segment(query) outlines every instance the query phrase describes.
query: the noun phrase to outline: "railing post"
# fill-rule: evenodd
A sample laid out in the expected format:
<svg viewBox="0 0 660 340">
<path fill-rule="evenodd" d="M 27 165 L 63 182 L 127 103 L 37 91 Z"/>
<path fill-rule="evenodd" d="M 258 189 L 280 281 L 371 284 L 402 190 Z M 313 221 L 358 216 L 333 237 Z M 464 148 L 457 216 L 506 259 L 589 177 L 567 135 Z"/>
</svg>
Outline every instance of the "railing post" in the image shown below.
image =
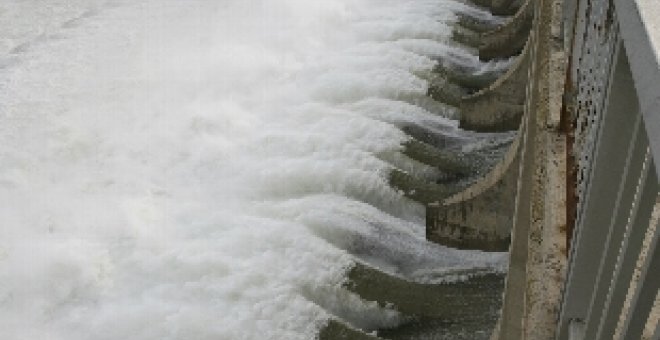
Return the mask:
<svg viewBox="0 0 660 340">
<path fill-rule="evenodd" d="M 660 229 L 656 224 L 652 242 L 648 249 L 648 253 L 639 279 L 639 283 L 632 301 L 619 339 L 623 340 L 628 339 L 637 339 L 641 338 L 642 334 L 659 289 L 660 289 L 660 271 L 657 270 L 660 268 L 660 250 L 658 250 L 658 239 L 660 236 Z"/>
<path fill-rule="evenodd" d="M 598 330 L 606 299 L 620 247 L 625 231 L 630 208 L 634 202 L 636 185 L 643 167 L 648 145 L 647 138 L 643 126 L 642 117 L 638 110 L 637 99 L 634 89 L 634 85 L 625 53 L 621 51 L 618 56 L 612 86 L 606 115 L 617 114 L 626 120 L 625 125 L 613 127 L 626 131 L 621 133 L 630 138 L 623 146 L 628 146 L 626 151 L 621 150 L 624 157 L 622 164 L 623 171 L 619 181 L 615 181 L 609 185 L 618 187 L 616 194 L 612 196 L 614 205 L 611 213 L 605 214 L 599 213 L 603 218 L 607 218 L 607 224 L 603 225 L 601 229 L 605 237 L 604 247 L 600 254 L 595 254 L 598 272 L 596 274 L 587 317 L 585 339 L 594 339 Z M 614 150 L 605 149 L 606 153 Z M 604 123 L 608 123 L 607 117 Z"/>
<path fill-rule="evenodd" d="M 645 126 L 647 130 L 652 153 L 655 160 L 660 160 L 660 91 L 657 90 L 660 83 L 660 47 L 657 43 L 660 39 L 660 32 L 657 28 L 657 21 L 660 14 L 660 7 L 655 0 L 614 0 L 615 7 L 622 37 L 632 66 L 631 68 L 639 98 L 641 111 L 644 117 Z M 655 170 L 660 172 L 660 166 Z"/>
<path fill-rule="evenodd" d="M 584 339 L 586 328 L 585 322 L 579 319 L 573 319 L 575 320 L 570 320 L 568 326 L 568 340 L 584 340 Z"/>
<path fill-rule="evenodd" d="M 650 219 L 652 210 L 658 194 L 658 181 L 655 168 L 649 154 L 647 153 L 647 163 L 639 183 L 637 197 L 630 211 L 629 222 L 618 259 L 612 282 L 603 313 L 596 339 L 613 339 L 617 323 L 624 304 L 630 283 L 633 277 L 633 273 Z"/>
<path fill-rule="evenodd" d="M 577 228 L 571 249 L 571 256 L 558 327 L 558 339 L 567 339 L 568 322 L 573 319 L 588 320 L 591 299 L 597 279 L 599 266 L 593 263 L 600 263 L 601 256 L 606 249 L 607 229 L 611 221 L 609 213 L 615 210 L 618 192 L 618 184 L 624 178 L 630 143 L 634 134 L 636 120 L 628 113 L 637 111 L 636 98 L 621 90 L 633 85 L 624 63 L 619 62 L 613 67 L 610 84 L 604 97 L 609 99 L 603 106 L 599 127 L 591 127 L 600 130 L 594 144 L 594 152 L 590 156 L 591 172 L 588 177 L 589 182 L 581 200 L 583 200 L 582 209 L 579 213 Z M 619 51 L 617 55 L 622 58 L 623 51 Z"/>
</svg>

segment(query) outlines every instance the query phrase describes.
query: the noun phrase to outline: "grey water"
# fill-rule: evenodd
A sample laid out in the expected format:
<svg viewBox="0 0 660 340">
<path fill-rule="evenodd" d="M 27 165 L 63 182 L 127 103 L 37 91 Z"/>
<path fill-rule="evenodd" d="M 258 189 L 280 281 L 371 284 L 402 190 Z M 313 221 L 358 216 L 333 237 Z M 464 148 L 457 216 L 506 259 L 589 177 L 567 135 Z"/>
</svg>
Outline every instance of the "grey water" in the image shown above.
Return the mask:
<svg viewBox="0 0 660 340">
<path fill-rule="evenodd" d="M 481 62 L 470 51 L 451 41 L 451 28 L 459 12 L 489 18 L 489 14 L 458 1 L 416 0 L 10 0 L 0 2 L 0 338 L 9 340 L 30 338 L 75 339 L 314 339 L 331 319 L 356 329 L 379 330 L 395 339 L 405 337 L 409 316 L 345 288 L 350 271 L 358 263 L 417 284 L 440 284 L 456 271 L 504 272 L 507 254 L 456 250 L 429 243 L 424 238 L 424 207 L 388 181 L 395 169 L 422 183 L 438 183 L 446 173 L 406 156 L 403 145 L 421 128 L 439 149 L 481 153 L 490 165 L 512 137 L 508 135 L 478 136 L 458 129 L 456 108 L 426 96 L 434 69 L 441 60 L 475 70 L 490 70 L 501 66 Z"/>
</svg>

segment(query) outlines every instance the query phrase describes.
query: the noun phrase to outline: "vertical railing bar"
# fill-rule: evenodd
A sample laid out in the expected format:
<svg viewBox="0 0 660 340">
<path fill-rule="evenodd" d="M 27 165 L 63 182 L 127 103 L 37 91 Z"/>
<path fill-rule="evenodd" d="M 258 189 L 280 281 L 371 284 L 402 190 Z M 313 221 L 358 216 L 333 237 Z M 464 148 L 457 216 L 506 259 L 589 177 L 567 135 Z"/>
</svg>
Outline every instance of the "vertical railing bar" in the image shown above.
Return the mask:
<svg viewBox="0 0 660 340">
<path fill-rule="evenodd" d="M 621 202 L 631 204 L 635 197 L 635 183 L 644 167 L 646 147 L 643 140 L 645 136 L 639 132 L 642 127 L 642 117 L 640 113 L 636 112 L 633 134 L 628 149 L 626 163 L 618 189 L 615 205 L 608 229 L 608 234 L 599 265 L 599 270 L 596 277 L 595 290 L 591 300 L 586 325 L 585 339 L 594 339 L 600 323 L 606 296 L 612 280 L 612 274 L 623 236 L 627 215 L 624 209 L 630 207 Z M 643 168 L 636 171 L 630 169 L 639 165 Z"/>
<path fill-rule="evenodd" d="M 635 294 L 631 302 L 629 311 L 621 334 L 620 339 L 637 339 L 641 338 L 646 322 L 653 307 L 658 290 L 660 287 L 660 272 L 657 271 L 660 266 L 660 250 L 658 250 L 658 239 L 660 235 L 660 230 L 656 225 L 651 245 L 640 276 Z"/>
<path fill-rule="evenodd" d="M 590 195 L 586 194 L 578 203 L 578 209 L 576 212 L 576 226 L 572 237 L 573 241 L 573 245 L 579 245 L 583 229 L 579 227 L 583 224 L 584 213 L 587 209 Z M 609 98 L 613 84 L 612 80 L 616 71 L 616 62 L 613 61 L 610 66 L 608 72 L 610 80 L 605 88 L 605 92 L 601 99 Z M 618 60 L 620 53 L 626 54 L 623 50 L 623 42 L 619 41 L 612 50 L 610 58 L 612 60 Z M 569 253 L 569 259 L 567 277 L 571 275 L 574 260 L 577 247 L 571 245 Z M 599 141 L 602 130 L 603 122 L 606 118 L 604 113 L 601 118 L 596 121 L 597 127 L 593 127 L 596 130 L 594 139 Z M 595 167 L 591 167 L 583 180 L 585 183 L 585 191 L 588 192 L 592 180 Z M 591 152 L 591 159 L 595 160 L 594 156 L 597 152 L 598 147 L 596 146 Z M 575 55 L 580 55 L 582 46 L 576 46 Z M 574 74 L 575 79 L 579 78 L 579 74 Z M 583 27 L 579 27 L 584 31 L 587 29 Z M 580 65 L 577 61 L 573 65 Z M 582 0 L 580 4 L 585 3 Z M 584 8 L 580 10 L 587 11 Z"/>
<path fill-rule="evenodd" d="M 620 29 L 632 66 L 632 71 L 639 97 L 641 110 L 644 117 L 645 127 L 649 136 L 649 142 L 654 158 L 660 162 L 660 116 L 657 111 L 660 100 L 657 90 L 657 85 L 660 80 L 660 71 L 657 47 L 653 42 L 654 32 L 657 28 L 657 24 L 652 22 L 658 19 L 653 14 L 643 15 L 644 11 L 651 10 L 656 6 L 657 0 L 642 1 L 638 0 L 614 0 L 617 20 L 620 24 Z M 660 165 L 656 170 L 660 172 Z"/>
<path fill-rule="evenodd" d="M 656 325 L 655 330 L 651 338 L 651 340 L 660 340 L 660 323 L 659 321 Z"/>
<path fill-rule="evenodd" d="M 611 339 L 614 335 L 615 328 L 619 319 L 619 314 L 622 309 L 634 269 L 649 221 L 652 209 L 658 193 L 658 182 L 653 163 L 650 157 L 650 150 L 647 146 L 647 151 L 644 170 L 637 187 L 641 193 L 639 194 L 630 210 L 629 221 L 615 269 L 612 282 L 603 311 L 603 315 L 596 339 Z M 648 145 L 649 140 L 645 139 L 645 144 Z"/>
<path fill-rule="evenodd" d="M 607 110 L 607 104 L 610 97 L 613 92 L 612 89 L 615 83 L 614 78 L 617 71 L 617 65 L 621 54 L 626 55 L 623 41 L 619 38 L 618 29 L 613 32 L 615 42 L 609 57 L 610 63 L 606 66 L 610 67 L 606 71 L 609 76 L 607 79 L 603 95 L 595 97 L 594 101 L 600 102 L 593 107 L 601 107 L 601 114 L 596 116 L 595 122 L 592 122 L 594 133 L 586 136 L 589 140 L 589 135 L 593 135 L 593 142 L 598 144 L 601 139 L 602 129 L 603 122 L 605 118 Z M 577 225 L 580 225 L 586 210 L 587 202 L 591 196 L 587 193 L 591 184 L 593 175 L 595 170 L 592 165 L 585 173 L 585 178 L 583 179 L 585 194 L 584 199 L 584 203 L 579 199 L 576 220 Z M 583 30 L 589 35 L 590 30 L 595 29 L 590 27 L 593 19 L 593 13 L 591 13 L 591 17 L 588 18 L 588 23 Z M 586 148 L 590 155 L 592 160 L 594 160 L 594 156 L 598 151 L 598 147 Z M 585 6 L 590 9 L 585 9 L 585 12 L 592 12 L 593 10 L 593 5 L 586 1 Z M 581 51 L 577 58 L 585 58 Z M 593 62 L 593 58 L 586 58 L 586 60 Z M 572 253 L 574 247 L 571 247 L 571 255 Z M 573 235 L 577 237 L 581 234 Z"/>
</svg>

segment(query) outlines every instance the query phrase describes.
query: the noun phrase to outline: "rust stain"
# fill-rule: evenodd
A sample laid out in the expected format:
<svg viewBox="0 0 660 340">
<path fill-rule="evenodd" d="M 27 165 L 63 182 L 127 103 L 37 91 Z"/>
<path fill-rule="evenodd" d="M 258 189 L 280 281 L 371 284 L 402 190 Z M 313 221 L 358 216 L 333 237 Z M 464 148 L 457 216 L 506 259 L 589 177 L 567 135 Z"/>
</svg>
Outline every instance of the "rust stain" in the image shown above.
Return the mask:
<svg viewBox="0 0 660 340">
<path fill-rule="evenodd" d="M 614 24 L 615 6 L 613 0 L 609 0 L 607 11 L 605 19 L 605 31 L 606 35 L 610 31 L 613 24 Z"/>
<path fill-rule="evenodd" d="M 573 150 L 575 143 L 575 132 L 577 124 L 576 104 L 577 100 L 577 87 L 572 79 L 573 49 L 572 45 L 568 54 L 568 59 L 565 76 L 564 91 L 560 116 L 560 132 L 566 136 L 566 166 L 565 191 L 566 203 L 565 218 L 566 224 L 561 228 L 565 233 L 566 237 L 564 251 L 564 255 L 567 257 L 570 251 L 573 233 L 576 221 L 578 197 L 577 198 L 578 170 L 578 165 Z M 591 1 L 587 1 L 587 19 L 591 10 Z M 578 11 L 576 11 L 574 22 L 578 22 Z M 576 32 L 576 25 L 574 25 L 572 35 L 575 36 Z M 586 40 L 587 39 L 583 39 L 583 44 Z M 582 106 L 582 103 L 577 104 Z"/>
</svg>

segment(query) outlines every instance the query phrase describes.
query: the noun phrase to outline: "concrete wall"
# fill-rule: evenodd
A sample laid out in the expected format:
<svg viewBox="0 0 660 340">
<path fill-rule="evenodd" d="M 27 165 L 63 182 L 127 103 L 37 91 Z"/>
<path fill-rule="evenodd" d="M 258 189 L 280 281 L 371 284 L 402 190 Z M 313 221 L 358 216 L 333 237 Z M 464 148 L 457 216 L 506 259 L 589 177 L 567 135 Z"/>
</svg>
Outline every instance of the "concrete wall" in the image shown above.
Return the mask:
<svg viewBox="0 0 660 340">
<path fill-rule="evenodd" d="M 498 331 L 493 334 L 493 339 L 511 340 L 524 339 L 553 339 L 559 305 L 560 293 L 566 265 L 565 246 L 566 218 L 565 210 L 566 195 L 566 137 L 560 128 L 565 69 L 565 57 L 561 40 L 561 0 L 540 0 L 536 9 L 530 72 L 531 76 L 527 89 L 528 94 L 525 106 L 527 128 L 521 159 L 521 172 L 515 209 L 509 271 L 505 291 L 504 303 Z"/>
<path fill-rule="evenodd" d="M 460 128 L 480 132 L 494 132 L 516 130 L 520 125 L 520 121 L 523 111 L 523 106 L 525 98 L 525 87 L 528 81 L 529 55 L 529 48 L 526 47 L 521 55 L 507 72 L 490 86 L 474 94 L 462 98 L 459 106 L 460 112 Z"/>
<path fill-rule="evenodd" d="M 524 26 L 531 26 L 531 32 L 526 40 L 525 48 L 513 67 L 501 78 L 488 88 L 461 100 L 461 127 L 477 131 L 498 131 L 518 129 L 519 134 L 507 155 L 493 171 L 467 189 L 441 201 L 429 204 L 427 208 L 427 239 L 447 245 L 486 250 L 510 250 L 510 259 L 500 320 L 491 338 L 505 340 L 532 339 L 553 339 L 566 263 L 566 195 L 567 137 L 560 124 L 565 110 L 563 101 L 566 60 L 563 42 L 561 0 L 532 0 L 524 3 L 514 18 L 496 32 L 480 34 L 491 39 L 487 43 L 493 51 L 519 40 Z"/>
<path fill-rule="evenodd" d="M 478 249 L 490 251 L 504 251 L 509 248 L 519 164 L 519 149 L 523 128 L 520 124 L 525 102 L 530 56 L 530 44 L 526 43 L 525 48 L 512 67 L 491 85 L 474 94 L 461 98 L 459 106 L 461 113 L 460 124 L 462 128 L 482 132 L 519 130 L 518 136 L 503 159 L 485 176 L 466 189 L 441 201 L 433 202 L 427 205 L 427 239 L 449 246 L 465 249 Z M 505 24 L 478 36 L 487 38 L 486 45 L 498 46 L 508 44 L 512 53 L 516 48 L 510 44 L 514 40 L 527 41 L 536 0 L 525 0 L 515 16 Z"/>
<path fill-rule="evenodd" d="M 520 138 L 516 138 L 502 161 L 495 166 L 488 174 L 466 189 L 444 200 L 427 205 L 426 228 L 426 236 L 428 240 L 460 249 L 478 249 L 488 251 L 505 251 L 509 248 L 515 193 L 517 182 Z"/>
<path fill-rule="evenodd" d="M 534 12 L 534 5 L 537 0 L 526 0 L 517 13 L 501 26 L 489 31 L 482 33 L 479 37 L 479 55 L 481 60 L 489 60 L 499 58 L 507 58 L 519 54 L 523 49 L 526 43 L 531 29 Z"/>
<path fill-rule="evenodd" d="M 490 7 L 492 13 L 496 15 L 503 15 L 505 16 L 514 15 L 521 6 L 524 0 L 492 0 Z"/>
</svg>

